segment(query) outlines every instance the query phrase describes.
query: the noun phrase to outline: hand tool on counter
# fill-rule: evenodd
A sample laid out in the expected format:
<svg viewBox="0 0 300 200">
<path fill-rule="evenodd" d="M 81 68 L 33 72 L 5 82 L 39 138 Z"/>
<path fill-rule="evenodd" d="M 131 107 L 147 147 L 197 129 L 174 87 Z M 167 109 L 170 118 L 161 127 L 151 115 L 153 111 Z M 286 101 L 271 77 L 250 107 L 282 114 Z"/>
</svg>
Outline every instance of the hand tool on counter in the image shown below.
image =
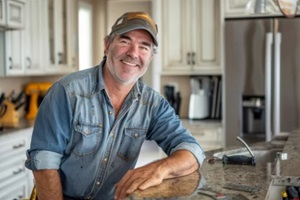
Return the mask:
<svg viewBox="0 0 300 200">
<path fill-rule="evenodd" d="M 246 148 L 249 152 L 251 156 L 239 155 L 235 155 L 227 156 L 226 154 L 222 156 L 223 164 L 233 164 L 250 165 L 256 165 L 256 161 L 255 156 L 250 148 L 246 143 L 244 140 L 239 137 L 237 137 L 237 141 L 238 140 L 243 143 Z"/>
<path fill-rule="evenodd" d="M 43 98 L 46 94 L 48 90 L 52 85 L 52 83 L 46 82 L 42 83 L 30 83 L 26 85 L 25 90 L 25 94 L 27 95 L 28 99 L 27 111 L 26 118 L 30 120 L 34 120 L 36 116 L 38 110 L 39 104 L 39 98 Z"/>
<path fill-rule="evenodd" d="M 10 100 L 6 99 L 5 99 L 2 106 L 5 106 L 6 108 L 4 115 L 0 118 L 0 123 L 1 123 L 3 127 L 18 128 L 19 126 L 19 113 L 15 110 L 15 106 Z"/>
<path fill-rule="evenodd" d="M 226 195 L 222 193 L 216 192 L 209 189 L 202 188 L 198 190 L 198 194 L 201 195 L 203 195 L 211 198 L 217 200 L 248 200 L 248 198 L 240 194 L 235 195 L 229 194 L 231 195 Z"/>
<path fill-rule="evenodd" d="M 0 118 L 2 118 L 5 114 L 7 110 L 7 105 L 5 104 L 1 105 L 0 103 Z"/>
<path fill-rule="evenodd" d="M 257 187 L 253 186 L 246 185 L 236 184 L 230 183 L 226 183 L 221 187 L 228 189 L 236 190 L 241 191 L 247 192 L 254 193 L 258 192 L 259 190 Z"/>
<path fill-rule="evenodd" d="M 3 93 L 5 92 L 1 93 L 0 98 L 0 106 L 1 106 L 5 99 L 5 93 Z"/>
</svg>

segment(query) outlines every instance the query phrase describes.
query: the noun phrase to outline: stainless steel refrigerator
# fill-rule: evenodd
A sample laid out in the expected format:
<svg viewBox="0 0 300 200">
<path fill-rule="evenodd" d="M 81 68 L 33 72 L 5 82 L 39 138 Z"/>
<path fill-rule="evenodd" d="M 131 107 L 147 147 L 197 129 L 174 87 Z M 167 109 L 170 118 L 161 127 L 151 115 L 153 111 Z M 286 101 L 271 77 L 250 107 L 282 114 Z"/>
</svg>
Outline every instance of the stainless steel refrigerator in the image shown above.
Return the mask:
<svg viewBox="0 0 300 200">
<path fill-rule="evenodd" d="M 274 135 L 299 129 L 300 111 L 300 18 L 295 18 L 291 19 L 281 17 L 277 18 L 229 19 L 225 21 L 225 74 L 224 78 L 225 84 L 225 96 L 224 100 L 225 118 L 224 117 L 226 139 L 225 146 L 237 144 L 236 136 L 242 136 L 246 140 L 263 140 L 270 141 Z"/>
</svg>

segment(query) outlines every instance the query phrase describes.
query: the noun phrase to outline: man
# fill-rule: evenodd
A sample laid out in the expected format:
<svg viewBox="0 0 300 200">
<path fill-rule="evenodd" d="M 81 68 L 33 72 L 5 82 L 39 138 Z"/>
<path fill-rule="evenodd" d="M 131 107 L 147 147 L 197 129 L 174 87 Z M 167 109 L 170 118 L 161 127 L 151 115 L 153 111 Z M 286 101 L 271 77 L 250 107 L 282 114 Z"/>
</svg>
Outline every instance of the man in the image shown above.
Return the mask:
<svg viewBox="0 0 300 200">
<path fill-rule="evenodd" d="M 109 36 L 105 37 L 105 56 L 103 61 L 96 67 L 71 74 L 54 83 L 40 106 L 35 122 L 31 145 L 27 153 L 26 167 L 33 171 L 39 200 L 82 199 L 123 199 L 138 189 L 142 190 L 161 183 L 165 179 L 187 175 L 198 169 L 202 163 L 205 156 L 200 146 L 182 125 L 174 110 L 162 96 L 138 80 L 146 71 L 154 53 L 154 45 L 157 46 L 157 26 L 147 13 L 135 12 L 122 15 L 115 23 Z M 151 163 L 139 168 L 134 169 L 144 139 L 155 141 L 169 157 Z"/>
</svg>

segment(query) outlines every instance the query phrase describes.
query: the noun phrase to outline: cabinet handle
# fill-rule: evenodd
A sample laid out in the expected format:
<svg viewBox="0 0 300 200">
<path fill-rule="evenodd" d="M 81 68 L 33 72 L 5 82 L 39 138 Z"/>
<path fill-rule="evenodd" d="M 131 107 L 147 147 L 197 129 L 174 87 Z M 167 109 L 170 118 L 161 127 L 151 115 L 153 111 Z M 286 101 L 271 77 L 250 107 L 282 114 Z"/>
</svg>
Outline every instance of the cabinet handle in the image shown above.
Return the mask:
<svg viewBox="0 0 300 200">
<path fill-rule="evenodd" d="M 72 67 L 75 68 L 75 57 L 72 57 Z"/>
<path fill-rule="evenodd" d="M 16 175 L 22 172 L 24 170 L 21 168 L 20 167 L 17 171 L 13 171 L 13 175 Z"/>
<path fill-rule="evenodd" d="M 63 53 L 62 52 L 58 52 L 58 64 L 63 64 Z"/>
<path fill-rule="evenodd" d="M 191 53 L 189 51 L 187 54 L 187 62 L 189 66 L 191 63 Z"/>
<path fill-rule="evenodd" d="M 23 147 L 25 145 L 23 144 L 19 144 L 17 145 L 13 145 L 13 149 L 17 149 Z"/>
<path fill-rule="evenodd" d="M 13 62 L 12 57 L 9 57 L 10 64 L 9 69 L 13 69 Z"/>
<path fill-rule="evenodd" d="M 193 61 L 191 61 L 193 66 L 194 64 L 195 66 L 195 52 L 192 52 L 191 55 L 191 60 Z"/>
<path fill-rule="evenodd" d="M 28 69 L 32 68 L 31 67 L 31 60 L 28 56 L 26 59 L 28 65 L 27 66 Z"/>
</svg>

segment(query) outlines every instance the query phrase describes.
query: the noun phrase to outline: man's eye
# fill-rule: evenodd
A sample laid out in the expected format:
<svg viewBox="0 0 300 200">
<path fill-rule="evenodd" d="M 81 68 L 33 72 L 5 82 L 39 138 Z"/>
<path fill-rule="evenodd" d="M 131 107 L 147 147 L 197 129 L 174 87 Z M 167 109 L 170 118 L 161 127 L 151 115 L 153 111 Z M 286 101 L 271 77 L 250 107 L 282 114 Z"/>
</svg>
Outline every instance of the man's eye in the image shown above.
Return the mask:
<svg viewBox="0 0 300 200">
<path fill-rule="evenodd" d="M 145 46 L 140 46 L 140 50 L 141 49 L 145 51 L 149 51 L 149 47 Z"/>
<path fill-rule="evenodd" d="M 130 42 L 126 40 L 122 40 L 119 42 L 126 44 L 128 44 Z"/>
</svg>

